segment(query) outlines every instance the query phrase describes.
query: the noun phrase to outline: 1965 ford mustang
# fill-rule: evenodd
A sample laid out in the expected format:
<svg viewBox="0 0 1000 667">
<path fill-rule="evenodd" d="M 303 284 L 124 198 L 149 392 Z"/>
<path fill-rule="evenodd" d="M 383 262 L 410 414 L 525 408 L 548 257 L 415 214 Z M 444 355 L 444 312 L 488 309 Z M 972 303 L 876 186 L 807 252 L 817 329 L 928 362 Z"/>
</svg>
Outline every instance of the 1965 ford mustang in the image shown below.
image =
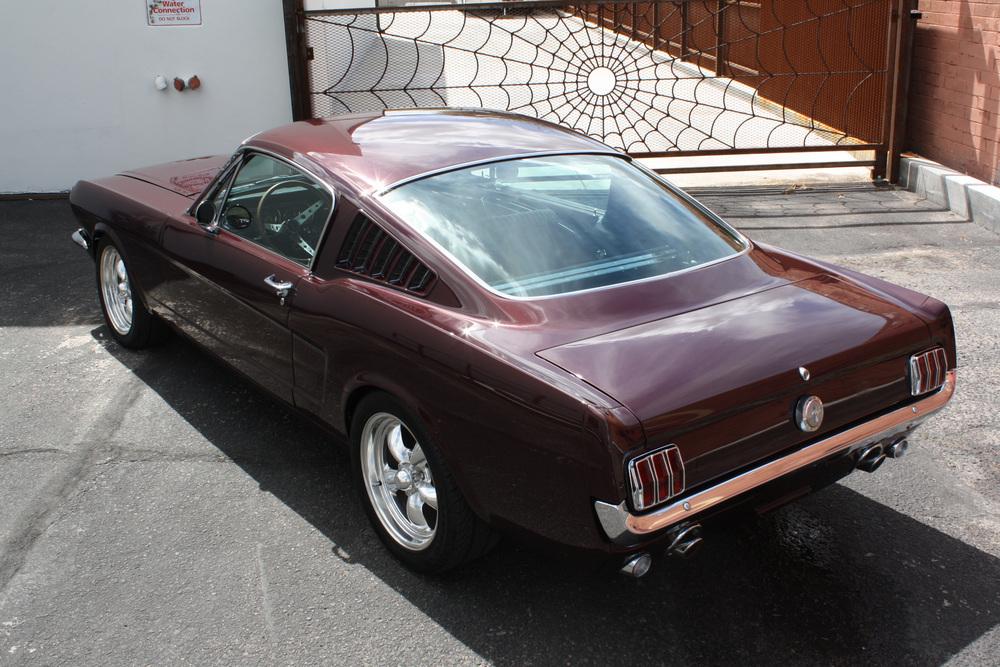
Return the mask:
<svg viewBox="0 0 1000 667">
<path fill-rule="evenodd" d="M 689 554 L 701 543 L 701 524 L 737 508 L 765 512 L 859 469 L 870 471 L 905 452 L 910 431 L 949 401 L 955 389 L 955 346 L 951 315 L 944 303 L 901 287 L 750 241 L 680 190 L 604 144 L 544 122 L 481 110 L 378 112 L 298 123 L 257 134 L 228 157 L 202 158 L 141 169 L 75 185 L 70 202 L 82 227 L 73 237 L 95 259 L 99 298 L 110 332 L 125 347 L 147 347 L 171 328 L 183 333 L 279 398 L 349 438 L 354 478 L 375 530 L 392 553 L 415 570 L 442 571 L 482 555 L 502 531 L 618 561 L 624 572 L 641 577 L 655 553 Z"/>
</svg>

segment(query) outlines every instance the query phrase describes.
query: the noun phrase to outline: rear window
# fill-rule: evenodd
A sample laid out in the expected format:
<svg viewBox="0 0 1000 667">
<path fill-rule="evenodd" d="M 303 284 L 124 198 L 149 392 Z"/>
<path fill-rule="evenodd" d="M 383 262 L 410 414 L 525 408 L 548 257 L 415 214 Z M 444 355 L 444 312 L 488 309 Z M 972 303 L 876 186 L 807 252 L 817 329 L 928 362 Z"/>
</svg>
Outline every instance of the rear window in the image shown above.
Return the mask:
<svg viewBox="0 0 1000 667">
<path fill-rule="evenodd" d="M 546 296 L 603 287 L 669 274 L 738 254 L 745 246 L 735 234 L 711 220 L 671 191 L 665 184 L 622 158 L 608 155 L 560 155 L 510 160 L 441 173 L 400 186 L 381 196 L 385 204 L 402 220 L 440 246 L 482 282 L 502 294 L 521 297 Z"/>
</svg>

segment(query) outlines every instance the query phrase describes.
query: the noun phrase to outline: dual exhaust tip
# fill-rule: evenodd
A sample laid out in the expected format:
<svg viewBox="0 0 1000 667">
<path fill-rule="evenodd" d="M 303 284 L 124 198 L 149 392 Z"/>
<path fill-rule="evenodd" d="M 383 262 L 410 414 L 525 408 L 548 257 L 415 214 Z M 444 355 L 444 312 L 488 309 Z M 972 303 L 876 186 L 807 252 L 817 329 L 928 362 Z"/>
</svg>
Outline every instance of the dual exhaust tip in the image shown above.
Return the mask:
<svg viewBox="0 0 1000 667">
<path fill-rule="evenodd" d="M 678 526 L 671 531 L 669 538 L 669 544 L 665 551 L 670 555 L 685 557 L 689 557 L 695 554 L 704 543 L 701 525 L 697 523 L 689 523 Z M 652 556 L 647 552 L 641 552 L 628 557 L 620 571 L 624 574 L 633 578 L 640 578 L 644 576 L 650 571 L 652 563 Z"/>
<path fill-rule="evenodd" d="M 870 473 L 878 469 L 888 458 L 897 459 L 903 457 L 908 450 L 909 445 L 905 437 L 899 437 L 887 446 L 882 443 L 867 446 L 859 452 L 856 467 Z M 666 550 L 669 555 L 689 557 L 695 554 L 703 545 L 702 528 L 699 523 L 680 524 L 672 530 L 669 539 L 669 544 Z M 629 556 L 619 571 L 632 578 L 640 578 L 648 574 L 652 565 L 652 556 L 647 552 L 641 552 Z"/>
<path fill-rule="evenodd" d="M 856 467 L 861 470 L 871 473 L 878 469 L 885 461 L 888 458 L 898 459 L 905 455 L 908 450 L 909 446 L 905 436 L 897 439 L 887 446 L 879 443 L 866 447 L 860 451 Z"/>
</svg>

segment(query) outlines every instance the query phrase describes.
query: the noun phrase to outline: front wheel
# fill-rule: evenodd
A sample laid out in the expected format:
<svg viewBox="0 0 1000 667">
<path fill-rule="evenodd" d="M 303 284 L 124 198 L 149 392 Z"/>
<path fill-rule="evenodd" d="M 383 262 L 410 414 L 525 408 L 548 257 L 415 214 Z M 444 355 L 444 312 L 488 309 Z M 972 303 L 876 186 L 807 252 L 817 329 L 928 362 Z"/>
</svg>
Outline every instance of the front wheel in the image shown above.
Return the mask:
<svg viewBox="0 0 1000 667">
<path fill-rule="evenodd" d="M 124 258 L 119 249 L 111 240 L 105 238 L 100 241 L 97 250 L 97 279 L 99 298 L 106 323 L 114 338 L 125 347 L 134 348 L 145 347 L 162 339 L 166 332 L 163 323 L 145 308 L 135 291 Z"/>
<path fill-rule="evenodd" d="M 380 393 L 367 396 L 359 405 L 352 421 L 351 436 L 354 468 L 361 498 L 373 526 L 386 547 L 409 568 L 424 572 L 443 572 L 484 555 L 496 542 L 494 534 L 469 508 L 444 464 L 438 451 L 419 422 L 392 397 Z"/>
</svg>

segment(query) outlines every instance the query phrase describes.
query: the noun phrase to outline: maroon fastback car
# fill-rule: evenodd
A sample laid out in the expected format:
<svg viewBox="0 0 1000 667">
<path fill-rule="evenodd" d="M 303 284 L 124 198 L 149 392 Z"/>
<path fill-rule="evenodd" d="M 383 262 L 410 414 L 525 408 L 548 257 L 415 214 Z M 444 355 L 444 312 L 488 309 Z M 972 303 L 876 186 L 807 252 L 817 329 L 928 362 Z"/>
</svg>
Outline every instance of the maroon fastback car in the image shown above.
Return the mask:
<svg viewBox="0 0 1000 667">
<path fill-rule="evenodd" d="M 82 227 L 73 237 L 96 259 L 98 292 L 110 332 L 123 346 L 144 347 L 172 328 L 183 333 L 279 398 L 350 439 L 354 476 L 374 527 L 389 549 L 409 567 L 442 572 L 486 552 L 500 530 L 618 560 L 624 572 L 641 577 L 655 552 L 689 554 L 701 543 L 701 523 L 736 507 L 766 512 L 860 468 L 869 472 L 905 452 L 910 431 L 949 401 L 955 389 L 956 354 L 951 314 L 942 302 L 895 285 L 748 240 L 683 192 L 620 153 L 572 131 L 516 115 L 470 110 L 413 111 L 353 115 L 293 124 L 250 137 L 231 157 L 201 158 L 142 169 L 75 185 L 70 200 Z"/>
</svg>

